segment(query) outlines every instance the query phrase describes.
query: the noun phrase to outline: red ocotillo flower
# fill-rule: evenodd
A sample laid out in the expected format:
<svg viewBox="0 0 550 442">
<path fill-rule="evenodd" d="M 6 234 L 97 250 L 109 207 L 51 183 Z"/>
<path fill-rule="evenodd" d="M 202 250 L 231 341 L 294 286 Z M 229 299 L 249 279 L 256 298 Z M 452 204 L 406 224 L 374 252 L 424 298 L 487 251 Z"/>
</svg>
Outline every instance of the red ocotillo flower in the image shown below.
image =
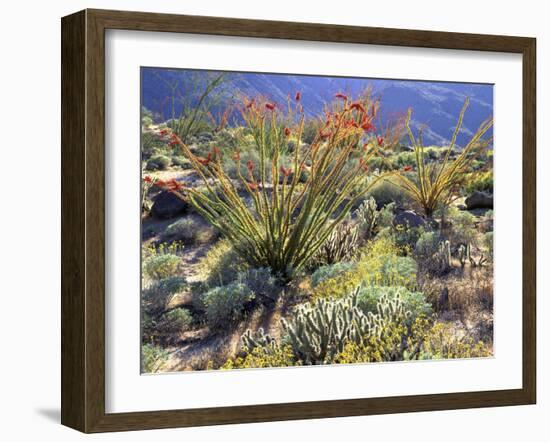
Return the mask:
<svg viewBox="0 0 550 442">
<path fill-rule="evenodd" d="M 253 107 L 254 105 L 254 99 L 253 99 L 249 101 L 248 101 L 246 105 L 246 108 L 249 109 Z"/>
<path fill-rule="evenodd" d="M 347 101 L 348 97 L 342 93 L 336 93 L 335 96 L 335 98 L 341 99 Z"/>
<path fill-rule="evenodd" d="M 284 133 L 286 137 L 290 136 L 291 132 L 292 131 L 288 128 L 285 128 L 284 131 Z"/>
<path fill-rule="evenodd" d="M 166 182 L 165 181 L 161 179 L 158 179 L 154 181 L 154 184 L 159 187 L 164 188 L 162 187 L 166 186 Z"/>
<path fill-rule="evenodd" d="M 366 132 L 371 132 L 375 130 L 375 128 L 373 124 L 369 121 L 365 121 L 361 126 L 362 129 Z"/>
<path fill-rule="evenodd" d="M 184 188 L 184 185 L 174 179 L 170 179 L 166 184 L 167 190 L 172 191 L 178 191 Z"/>
<path fill-rule="evenodd" d="M 281 174 L 285 176 L 285 177 L 289 177 L 292 172 L 292 169 L 290 168 L 286 168 L 282 165 L 281 164 L 280 169 Z"/>
<path fill-rule="evenodd" d="M 212 152 L 209 152 L 206 158 L 202 158 L 198 157 L 197 159 L 199 163 L 206 166 L 207 165 L 211 162 L 212 158 Z"/>
<path fill-rule="evenodd" d="M 360 103 L 359 102 L 355 102 L 351 104 L 350 109 L 354 109 L 359 111 L 363 113 L 366 113 L 364 106 Z"/>
<path fill-rule="evenodd" d="M 377 142 L 379 146 L 382 146 L 384 142 L 384 137 L 379 135 L 378 137 L 377 135 Z"/>
<path fill-rule="evenodd" d="M 275 104 L 268 102 L 265 105 L 265 106 L 268 110 L 273 111 L 275 108 L 276 107 Z"/>
<path fill-rule="evenodd" d="M 152 179 L 150 176 L 145 176 L 143 179 L 144 182 L 148 183 L 152 183 L 153 180 Z"/>
<path fill-rule="evenodd" d="M 160 131 L 159 134 L 161 136 L 166 136 L 168 134 L 168 130 L 164 129 Z"/>
<path fill-rule="evenodd" d="M 252 190 L 257 190 L 258 188 L 258 184 L 255 182 L 252 182 L 248 183 L 249 188 Z"/>
<path fill-rule="evenodd" d="M 250 172 L 251 174 L 254 169 L 254 164 L 252 160 L 248 160 L 246 165 L 249 172 Z"/>
<path fill-rule="evenodd" d="M 300 102 L 301 98 L 301 92 L 299 91 L 297 91 L 295 96 L 295 100 L 298 102 Z"/>
<path fill-rule="evenodd" d="M 332 136 L 332 132 L 325 132 L 321 131 L 319 134 L 320 138 L 324 140 L 330 138 Z"/>
<path fill-rule="evenodd" d="M 407 172 L 412 170 L 412 166 L 408 165 L 404 167 L 403 170 L 403 171 Z"/>
</svg>

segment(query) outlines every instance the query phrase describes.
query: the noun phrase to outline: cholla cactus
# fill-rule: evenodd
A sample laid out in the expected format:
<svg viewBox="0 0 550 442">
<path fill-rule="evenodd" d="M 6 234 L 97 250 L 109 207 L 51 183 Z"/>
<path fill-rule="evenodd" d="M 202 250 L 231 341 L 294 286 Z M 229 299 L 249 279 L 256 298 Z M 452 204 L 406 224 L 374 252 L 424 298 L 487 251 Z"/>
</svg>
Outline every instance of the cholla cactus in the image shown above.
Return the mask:
<svg viewBox="0 0 550 442">
<path fill-rule="evenodd" d="M 355 212 L 356 217 L 358 222 L 358 227 L 360 230 L 364 239 L 368 240 L 373 236 L 374 230 L 377 224 L 379 212 L 377 210 L 377 205 L 375 200 L 372 196 L 362 203 L 359 207 Z"/>
<path fill-rule="evenodd" d="M 404 322 L 410 316 L 410 312 L 406 312 L 399 297 L 390 300 L 387 296 L 383 296 L 380 300 L 377 307 L 377 315 L 370 312 L 366 314 L 357 307 L 357 290 L 349 296 L 338 301 L 320 299 L 312 306 L 299 306 L 293 319 L 289 321 L 282 319 L 283 328 L 288 335 L 293 351 L 297 358 L 307 364 L 323 364 L 332 361 L 336 355 L 342 352 L 346 344 L 353 343 L 360 345 L 370 336 L 376 336 L 382 334 L 388 321 L 397 321 Z"/>
<path fill-rule="evenodd" d="M 466 262 L 470 261 L 471 257 L 471 248 L 470 244 L 461 244 L 458 248 L 457 253 L 458 251 L 458 256 L 460 264 L 462 269 L 464 269 Z"/>
<path fill-rule="evenodd" d="M 339 225 L 326 240 L 312 260 L 319 265 L 329 265 L 338 262 L 346 261 L 352 258 L 353 254 L 357 251 L 359 244 L 359 234 L 358 227 L 349 223 Z"/>
<path fill-rule="evenodd" d="M 181 139 L 174 135 L 171 143 L 177 145 L 203 181 L 206 191 L 193 187 L 183 188 L 180 182 L 165 182 L 168 189 L 191 203 L 205 218 L 231 242 L 237 252 L 254 267 L 269 267 L 273 272 L 289 278 L 306 265 L 339 225 L 344 221 L 356 203 L 382 175 L 369 173 L 367 163 L 381 147 L 375 133 L 375 125 L 379 103 L 368 93 L 355 103 L 342 94 L 337 95 L 337 100 L 326 112 L 326 119 L 310 144 L 301 143 L 304 126 L 304 114 L 298 94 L 293 104 L 289 99 L 288 113 L 284 114 L 278 105 L 258 99 L 245 102 L 242 111 L 243 118 L 253 137 L 260 164 L 249 161 L 242 168 L 240 152 L 236 150 L 229 153 L 235 163 L 238 176 L 236 181 L 232 180 L 223 168 L 222 158 L 225 153 L 216 147 L 204 158 L 197 157 Z M 289 162 L 283 162 L 285 150 L 291 136 L 297 146 L 289 156 Z M 305 179 L 300 178 L 307 171 Z"/>
<path fill-rule="evenodd" d="M 253 333 L 250 329 L 247 329 L 241 337 L 242 347 L 246 352 L 250 353 L 256 348 L 268 348 L 275 349 L 276 345 L 276 340 L 264 332 L 263 328 L 259 328 L 257 332 Z"/>
</svg>

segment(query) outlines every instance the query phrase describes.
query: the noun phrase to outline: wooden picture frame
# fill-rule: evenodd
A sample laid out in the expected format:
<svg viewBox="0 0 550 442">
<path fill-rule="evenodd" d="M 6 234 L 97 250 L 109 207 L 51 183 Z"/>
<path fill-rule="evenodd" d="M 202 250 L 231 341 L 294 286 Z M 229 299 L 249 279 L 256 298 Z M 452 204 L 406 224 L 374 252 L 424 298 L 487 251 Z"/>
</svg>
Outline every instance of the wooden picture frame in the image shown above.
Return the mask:
<svg viewBox="0 0 550 442">
<path fill-rule="evenodd" d="M 536 395 L 536 41 L 532 38 L 300 23 L 99 10 L 86 10 L 62 18 L 62 406 L 61 419 L 63 424 L 84 432 L 97 432 L 317 418 L 530 404 L 535 404 Z M 410 47 L 503 52 L 521 54 L 523 59 L 523 359 L 523 385 L 519 389 L 275 404 L 107 414 L 105 410 L 105 165 L 105 29 L 150 31 L 382 45 Z"/>
</svg>

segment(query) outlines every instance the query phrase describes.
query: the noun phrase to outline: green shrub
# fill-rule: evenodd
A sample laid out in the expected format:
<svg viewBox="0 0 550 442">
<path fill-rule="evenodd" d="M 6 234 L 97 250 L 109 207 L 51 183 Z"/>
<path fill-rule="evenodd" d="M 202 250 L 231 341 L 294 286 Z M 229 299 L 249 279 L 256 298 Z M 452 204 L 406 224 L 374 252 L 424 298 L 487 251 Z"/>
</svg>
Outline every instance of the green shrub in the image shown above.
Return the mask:
<svg viewBox="0 0 550 442">
<path fill-rule="evenodd" d="M 202 300 L 206 309 L 206 315 L 208 323 L 212 329 L 226 329 L 242 318 L 247 303 L 254 299 L 254 294 L 251 289 L 244 284 L 238 282 L 234 282 L 224 286 L 214 288 L 210 290 L 203 295 Z"/>
<path fill-rule="evenodd" d="M 256 269 L 249 269 L 238 274 L 236 281 L 245 284 L 256 296 L 260 295 L 274 300 L 278 294 L 280 288 L 278 279 L 272 275 L 271 269 L 267 268 L 258 268 Z"/>
<path fill-rule="evenodd" d="M 476 245 L 477 233 L 475 225 L 476 221 L 476 217 L 467 211 L 462 211 L 454 207 L 448 209 L 446 215 L 447 220 L 451 225 L 451 229 L 448 235 L 452 245 L 457 248 L 460 245 L 469 245 L 467 244 Z"/>
<path fill-rule="evenodd" d="M 172 335 L 180 333 L 189 329 L 194 319 L 188 309 L 184 308 L 176 308 L 162 315 L 157 324 L 157 330 L 165 339 L 175 338 L 167 335 Z"/>
<path fill-rule="evenodd" d="M 355 264 L 350 262 L 339 262 L 337 263 L 320 267 L 312 274 L 311 278 L 312 286 L 315 287 L 325 280 L 333 278 L 342 274 L 343 273 L 350 271 L 354 268 Z"/>
<path fill-rule="evenodd" d="M 492 351 L 491 346 L 481 341 L 476 341 L 467 335 L 461 336 L 457 331 L 455 326 L 451 323 L 437 322 L 424 337 L 420 359 L 447 359 L 487 357 L 492 356 Z"/>
<path fill-rule="evenodd" d="M 159 346 L 151 344 L 143 344 L 141 350 L 141 369 L 142 373 L 154 373 L 160 371 L 164 366 L 169 357 L 169 352 L 163 348 Z"/>
<path fill-rule="evenodd" d="M 483 243 L 487 251 L 488 257 L 492 262 L 494 258 L 493 240 L 494 241 L 493 237 L 493 233 L 492 231 L 484 234 L 483 239 Z"/>
<path fill-rule="evenodd" d="M 195 242 L 200 233 L 200 227 L 197 222 L 189 218 L 183 218 L 169 225 L 166 229 L 163 235 L 166 238 L 172 240 L 179 240 L 186 244 L 190 244 Z"/>
<path fill-rule="evenodd" d="M 192 167 L 192 165 L 188 159 L 182 156 L 173 156 L 171 160 L 172 165 L 177 166 L 184 170 L 193 168 Z"/>
<path fill-rule="evenodd" d="M 396 164 L 399 168 L 403 168 L 407 166 L 415 166 L 416 164 L 416 156 L 414 152 L 403 152 L 399 154 L 398 153 L 396 160 Z"/>
<path fill-rule="evenodd" d="M 204 275 L 204 279 L 207 286 L 212 287 L 228 284 L 236 279 L 239 272 L 247 271 L 248 266 L 242 257 L 238 254 L 227 240 L 223 239 L 212 246 L 206 255 L 199 263 L 198 268 L 200 274 Z"/>
<path fill-rule="evenodd" d="M 169 254 L 160 255 L 152 256 L 144 260 L 143 267 L 145 275 L 151 279 L 158 280 L 170 277 L 177 273 L 181 262 L 180 256 Z"/>
<path fill-rule="evenodd" d="M 188 285 L 184 277 L 172 276 L 154 283 L 148 288 L 143 291 L 143 299 L 145 308 L 151 312 L 156 312 L 165 310 L 170 302 L 176 294 L 181 293 L 188 289 Z"/>
<path fill-rule="evenodd" d="M 146 165 L 146 169 L 151 171 L 156 170 L 166 170 L 171 164 L 171 159 L 165 155 L 157 154 L 155 155 L 154 155 L 147 161 Z"/>
<path fill-rule="evenodd" d="M 374 286 L 367 285 L 360 288 L 357 295 L 357 306 L 365 313 L 371 312 L 376 313 L 378 303 L 382 297 L 387 297 L 390 301 L 399 297 L 405 309 L 411 313 L 408 323 L 412 323 L 418 317 L 422 315 L 429 317 L 433 313 L 431 304 L 426 299 L 425 295 L 420 292 L 410 291 L 404 287 L 396 287 L 390 286 L 388 287 Z"/>
<path fill-rule="evenodd" d="M 373 197 L 377 204 L 378 208 L 381 208 L 393 202 L 397 207 L 409 207 L 412 201 L 409 195 L 389 178 L 385 179 L 381 180 L 377 183 L 367 192 L 367 196 Z"/>
</svg>

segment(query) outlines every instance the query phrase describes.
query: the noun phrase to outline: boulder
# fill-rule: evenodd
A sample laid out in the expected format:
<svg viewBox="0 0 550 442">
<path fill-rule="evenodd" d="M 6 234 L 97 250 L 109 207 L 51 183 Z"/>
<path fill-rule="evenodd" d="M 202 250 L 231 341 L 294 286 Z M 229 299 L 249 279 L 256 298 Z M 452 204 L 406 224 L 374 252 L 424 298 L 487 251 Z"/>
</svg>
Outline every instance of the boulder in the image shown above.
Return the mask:
<svg viewBox="0 0 550 442">
<path fill-rule="evenodd" d="M 426 224 L 426 222 L 422 216 L 413 211 L 407 210 L 396 213 L 393 222 L 394 226 L 401 226 L 417 228 L 418 227 L 424 227 Z"/>
<path fill-rule="evenodd" d="M 169 219 L 178 216 L 187 212 L 189 208 L 189 204 L 182 200 L 172 193 L 167 191 L 161 191 L 154 199 L 151 209 L 151 215 L 156 218 L 163 219 Z"/>
<path fill-rule="evenodd" d="M 477 209 L 493 209 L 493 195 L 489 194 L 485 192 L 478 191 L 474 191 L 472 194 L 465 199 L 465 204 L 468 210 Z"/>
</svg>

